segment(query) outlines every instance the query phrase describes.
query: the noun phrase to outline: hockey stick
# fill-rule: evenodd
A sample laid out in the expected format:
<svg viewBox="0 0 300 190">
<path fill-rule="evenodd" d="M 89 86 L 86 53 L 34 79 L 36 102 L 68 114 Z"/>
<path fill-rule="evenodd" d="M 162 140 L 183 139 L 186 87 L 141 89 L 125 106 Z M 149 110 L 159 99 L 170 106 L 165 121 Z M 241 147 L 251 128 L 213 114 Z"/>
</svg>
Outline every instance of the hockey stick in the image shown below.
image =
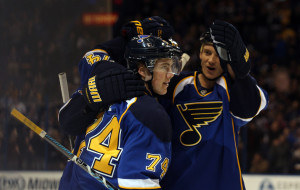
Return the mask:
<svg viewBox="0 0 300 190">
<path fill-rule="evenodd" d="M 184 67 L 188 61 L 189 61 L 190 57 L 187 53 L 183 53 L 181 57 L 182 65 L 181 71 L 182 70 L 184 69 Z"/>
<path fill-rule="evenodd" d="M 69 98 L 68 84 L 67 82 L 66 73 L 64 72 L 58 74 L 60 84 L 61 90 L 62 95 L 63 103 L 67 102 Z"/>
<path fill-rule="evenodd" d="M 109 182 L 102 176 L 99 174 L 93 169 L 79 158 L 71 152 L 61 144 L 50 136 L 43 130 L 34 123 L 29 119 L 17 110 L 14 107 L 11 112 L 12 117 L 13 116 L 37 134 L 43 139 L 45 140 L 55 148 L 67 157 L 77 165 L 79 166 L 97 180 L 107 188 L 107 189 L 112 190 L 118 190 L 118 188 L 117 188 Z"/>
<path fill-rule="evenodd" d="M 58 74 L 60 85 L 62 95 L 63 103 L 66 103 L 69 99 L 69 93 L 67 80 L 66 73 L 64 72 L 62 72 Z M 72 139 L 71 135 L 68 135 L 69 145 L 70 143 L 70 148 L 72 151 L 73 147 Z"/>
</svg>

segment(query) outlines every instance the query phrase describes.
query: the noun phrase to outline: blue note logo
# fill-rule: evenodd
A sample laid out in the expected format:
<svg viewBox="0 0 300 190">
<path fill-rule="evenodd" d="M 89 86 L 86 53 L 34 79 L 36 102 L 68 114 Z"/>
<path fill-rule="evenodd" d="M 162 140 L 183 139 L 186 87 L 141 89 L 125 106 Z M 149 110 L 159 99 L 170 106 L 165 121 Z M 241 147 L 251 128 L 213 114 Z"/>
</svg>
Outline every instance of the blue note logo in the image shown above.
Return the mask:
<svg viewBox="0 0 300 190">
<path fill-rule="evenodd" d="M 138 35 L 139 40 L 138 38 L 137 42 L 140 43 L 142 43 L 144 39 L 148 38 L 151 36 L 149 35 Z"/>
<path fill-rule="evenodd" d="M 275 190 L 274 186 L 268 179 L 264 179 L 261 184 L 260 186 L 260 190 Z"/>
<path fill-rule="evenodd" d="M 202 139 L 202 135 L 199 130 L 201 128 L 205 126 L 211 126 L 210 123 L 214 122 L 221 114 L 223 110 L 223 103 L 220 101 L 213 101 L 211 102 L 197 102 L 182 104 L 184 105 L 178 104 L 176 105 L 178 109 L 178 110 L 185 122 L 189 129 L 184 130 L 181 134 L 180 137 L 180 141 L 182 145 L 187 146 L 194 146 L 198 144 L 201 140 Z"/>
</svg>

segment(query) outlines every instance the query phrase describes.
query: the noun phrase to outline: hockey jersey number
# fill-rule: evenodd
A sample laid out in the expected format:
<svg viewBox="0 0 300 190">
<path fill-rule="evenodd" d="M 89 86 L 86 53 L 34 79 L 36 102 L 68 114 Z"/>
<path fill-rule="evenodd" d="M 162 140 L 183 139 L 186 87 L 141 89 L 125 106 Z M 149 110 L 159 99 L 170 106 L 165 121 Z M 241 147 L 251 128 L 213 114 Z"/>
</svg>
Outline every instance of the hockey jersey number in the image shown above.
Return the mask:
<svg viewBox="0 0 300 190">
<path fill-rule="evenodd" d="M 152 160 L 151 164 L 148 166 L 146 166 L 146 170 L 154 172 L 156 171 L 156 168 L 159 163 L 161 160 L 161 155 L 159 154 L 153 154 L 147 153 L 146 158 L 148 160 Z M 160 178 L 163 178 L 167 171 L 169 163 L 169 159 L 166 157 L 161 164 L 161 168 L 162 172 L 160 176 Z"/>
<path fill-rule="evenodd" d="M 114 171 L 116 166 L 111 162 L 114 160 L 119 160 L 122 150 L 119 145 L 121 132 L 120 130 L 120 126 L 116 117 L 113 117 L 102 130 L 91 138 L 89 140 L 88 146 L 88 150 L 96 153 L 100 155 L 100 157 L 95 157 L 92 167 L 93 168 L 98 171 L 109 176 L 113 176 Z"/>
</svg>

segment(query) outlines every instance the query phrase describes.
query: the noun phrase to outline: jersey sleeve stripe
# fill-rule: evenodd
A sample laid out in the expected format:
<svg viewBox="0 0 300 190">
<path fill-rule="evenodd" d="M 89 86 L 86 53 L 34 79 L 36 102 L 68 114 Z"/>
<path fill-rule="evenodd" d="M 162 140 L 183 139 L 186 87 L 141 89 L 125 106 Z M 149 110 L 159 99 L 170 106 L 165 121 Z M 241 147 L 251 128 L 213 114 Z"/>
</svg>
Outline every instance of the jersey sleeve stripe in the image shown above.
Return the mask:
<svg viewBox="0 0 300 190">
<path fill-rule="evenodd" d="M 93 50 L 92 50 L 86 53 L 83 57 L 85 57 L 85 56 L 90 54 L 93 53 L 100 53 L 107 54 L 108 56 L 108 52 L 102 49 L 95 49 Z"/>
<path fill-rule="evenodd" d="M 236 116 L 231 112 L 230 112 L 233 117 L 235 117 L 235 118 L 245 122 L 249 122 L 255 117 L 247 118 L 241 118 L 237 116 Z"/>
<path fill-rule="evenodd" d="M 118 178 L 118 182 L 119 186 L 120 187 L 124 189 L 159 189 L 161 188 L 159 184 L 159 179 L 126 179 Z"/>
<path fill-rule="evenodd" d="M 267 105 L 267 101 L 264 93 L 258 85 L 256 85 L 259 91 L 261 99 L 261 103 L 258 111 L 255 116 L 259 114 L 266 106 Z"/>
<path fill-rule="evenodd" d="M 126 114 L 128 110 L 131 106 L 132 104 L 133 106 L 133 102 L 134 104 L 137 100 L 136 96 L 135 98 L 133 98 L 129 100 L 125 101 L 127 102 L 127 108 L 126 109 L 121 116 L 119 120 L 119 124 L 121 124 L 122 119 L 125 114 Z"/>
<path fill-rule="evenodd" d="M 95 49 L 91 51 L 88 53 L 93 52 L 93 53 L 96 52 L 108 54 L 108 52 L 102 49 Z"/>
</svg>

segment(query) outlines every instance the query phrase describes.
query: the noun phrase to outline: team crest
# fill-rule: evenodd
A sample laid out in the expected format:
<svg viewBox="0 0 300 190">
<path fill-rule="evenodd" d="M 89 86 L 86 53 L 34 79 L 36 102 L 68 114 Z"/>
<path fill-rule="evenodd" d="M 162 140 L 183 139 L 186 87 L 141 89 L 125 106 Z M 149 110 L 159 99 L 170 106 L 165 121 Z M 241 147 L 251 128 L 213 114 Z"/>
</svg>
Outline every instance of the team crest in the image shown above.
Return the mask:
<svg viewBox="0 0 300 190">
<path fill-rule="evenodd" d="M 189 128 L 181 133 L 180 138 L 181 143 L 185 146 L 193 146 L 197 144 L 201 141 L 202 137 L 200 133 L 197 128 L 199 128 L 205 126 L 214 121 L 221 115 L 223 108 L 222 102 L 221 101 L 218 101 L 214 102 L 201 102 L 189 103 L 182 105 L 178 104 L 177 107 L 182 117 L 186 123 Z"/>
<path fill-rule="evenodd" d="M 138 35 L 138 39 L 139 38 L 137 41 L 138 43 L 142 43 L 144 39 L 145 39 L 151 36 L 149 35 Z"/>
</svg>

